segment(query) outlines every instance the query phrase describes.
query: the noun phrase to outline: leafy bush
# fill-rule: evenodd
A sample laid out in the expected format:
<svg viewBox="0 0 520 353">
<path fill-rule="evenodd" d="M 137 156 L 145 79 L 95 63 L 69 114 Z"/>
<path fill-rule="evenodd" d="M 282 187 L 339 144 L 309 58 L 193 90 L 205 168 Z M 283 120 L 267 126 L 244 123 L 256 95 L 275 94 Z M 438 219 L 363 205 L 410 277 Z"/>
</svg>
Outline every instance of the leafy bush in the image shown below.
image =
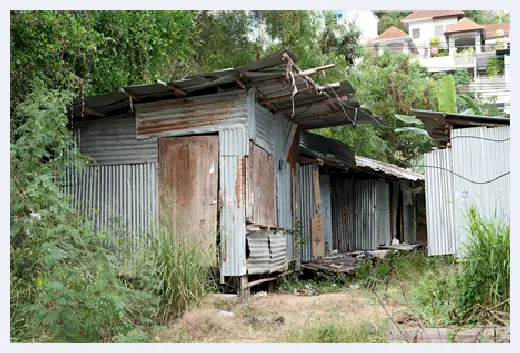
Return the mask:
<svg viewBox="0 0 520 353">
<path fill-rule="evenodd" d="M 66 123 L 65 105 L 72 99 L 70 94 L 36 89 L 27 98 L 24 103 L 17 106 L 16 115 L 25 123 L 11 133 L 11 215 L 10 251 L 11 269 L 11 337 L 13 341 L 90 342 L 105 341 L 132 328 L 149 322 L 148 316 L 154 304 L 154 298 L 150 294 L 129 288 L 118 277 L 118 268 L 120 261 L 115 251 L 103 246 L 101 236 L 95 233 L 92 224 L 77 217 L 75 209 L 70 206 L 68 198 L 62 193 L 58 182 L 72 161 L 79 167 L 83 159 L 69 150 L 71 139 Z"/>
<path fill-rule="evenodd" d="M 486 66 L 486 72 L 487 76 L 491 77 L 504 75 L 503 74 L 504 70 L 504 60 L 502 59 L 494 58 L 490 58 L 487 63 Z"/>
<path fill-rule="evenodd" d="M 477 303 L 488 308 L 494 308 L 498 310 L 509 311 L 510 285 L 510 226 L 498 221 L 491 222 L 481 218 L 473 205 L 469 210 L 468 216 L 469 226 L 469 236 L 465 246 L 465 260 L 462 265 L 462 269 L 459 282 L 460 291 L 459 306 L 465 310 L 471 310 Z"/>
</svg>

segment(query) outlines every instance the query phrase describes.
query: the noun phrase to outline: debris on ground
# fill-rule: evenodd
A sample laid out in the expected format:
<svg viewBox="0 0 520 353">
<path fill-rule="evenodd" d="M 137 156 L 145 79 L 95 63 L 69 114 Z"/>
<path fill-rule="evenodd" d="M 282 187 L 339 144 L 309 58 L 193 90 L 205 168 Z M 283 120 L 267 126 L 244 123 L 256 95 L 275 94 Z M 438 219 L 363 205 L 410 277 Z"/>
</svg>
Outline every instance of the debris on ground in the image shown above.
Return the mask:
<svg viewBox="0 0 520 353">
<path fill-rule="evenodd" d="M 225 317 L 230 317 L 234 318 L 235 316 L 236 315 L 232 312 L 221 310 L 217 313 L 218 316 Z"/>
<path fill-rule="evenodd" d="M 257 299 L 263 297 L 267 297 L 268 295 L 266 291 L 260 291 L 253 295 L 253 299 Z"/>
</svg>

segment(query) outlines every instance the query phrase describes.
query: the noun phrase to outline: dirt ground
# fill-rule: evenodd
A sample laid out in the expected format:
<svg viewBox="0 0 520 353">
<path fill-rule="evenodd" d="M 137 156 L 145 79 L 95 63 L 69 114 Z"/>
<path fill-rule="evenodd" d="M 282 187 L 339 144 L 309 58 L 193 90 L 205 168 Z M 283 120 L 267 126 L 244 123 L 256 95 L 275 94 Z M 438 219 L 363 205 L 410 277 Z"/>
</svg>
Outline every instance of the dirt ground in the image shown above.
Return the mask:
<svg viewBox="0 0 520 353">
<path fill-rule="evenodd" d="M 294 335 L 305 335 L 305 330 L 310 327 L 325 323 L 345 327 L 357 326 L 367 322 L 382 325 L 390 325 L 387 314 L 376 298 L 363 289 L 353 289 L 341 293 L 321 294 L 317 296 L 299 296 L 287 294 L 269 294 L 268 296 L 252 297 L 240 302 L 237 297 L 218 295 L 209 297 L 202 304 L 186 313 L 183 318 L 175 322 L 165 331 L 159 334 L 160 342 L 226 342 L 230 343 L 241 342 L 284 342 L 291 341 Z M 404 309 L 394 302 L 389 302 L 384 305 L 391 316 L 396 317 Z"/>
</svg>

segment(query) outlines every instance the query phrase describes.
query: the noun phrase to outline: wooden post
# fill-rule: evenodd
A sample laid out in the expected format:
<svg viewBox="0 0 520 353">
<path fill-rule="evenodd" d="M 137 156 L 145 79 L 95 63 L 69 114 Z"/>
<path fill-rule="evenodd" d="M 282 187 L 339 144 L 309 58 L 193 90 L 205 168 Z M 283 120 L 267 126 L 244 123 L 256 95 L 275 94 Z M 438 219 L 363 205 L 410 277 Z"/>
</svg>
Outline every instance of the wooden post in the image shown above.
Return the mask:
<svg viewBox="0 0 520 353">
<path fill-rule="evenodd" d="M 239 283 L 238 296 L 241 298 L 248 298 L 250 293 L 250 290 L 248 286 L 248 276 L 246 275 L 239 277 Z"/>
</svg>

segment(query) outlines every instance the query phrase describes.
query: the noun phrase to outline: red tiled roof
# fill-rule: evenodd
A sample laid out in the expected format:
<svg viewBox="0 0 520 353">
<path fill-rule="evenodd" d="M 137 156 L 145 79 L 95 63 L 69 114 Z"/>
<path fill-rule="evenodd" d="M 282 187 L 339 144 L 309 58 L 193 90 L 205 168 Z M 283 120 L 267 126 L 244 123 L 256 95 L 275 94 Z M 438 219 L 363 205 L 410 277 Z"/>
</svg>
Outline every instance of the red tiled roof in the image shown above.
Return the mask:
<svg viewBox="0 0 520 353">
<path fill-rule="evenodd" d="M 494 38 L 495 33 L 497 30 L 501 30 L 504 32 L 504 36 L 507 37 L 509 36 L 510 27 L 510 23 L 503 23 L 501 24 L 493 24 L 483 25 L 485 31 L 485 35 L 486 39 L 490 39 Z"/>
<path fill-rule="evenodd" d="M 443 17 L 456 16 L 461 19 L 464 15 L 463 11 L 457 10 L 418 10 L 420 11 L 415 11 L 399 21 L 404 22 L 410 20 L 426 18 L 434 18 Z"/>
<path fill-rule="evenodd" d="M 392 26 L 387 29 L 381 34 L 377 37 L 373 39 L 373 41 L 384 40 L 382 39 L 401 38 L 408 37 L 408 34 L 403 31 L 395 26 Z"/>
<path fill-rule="evenodd" d="M 447 34 L 465 31 L 479 30 L 483 30 L 484 28 L 483 26 L 476 23 L 466 18 L 463 18 L 457 23 L 447 28 L 444 33 Z"/>
</svg>

